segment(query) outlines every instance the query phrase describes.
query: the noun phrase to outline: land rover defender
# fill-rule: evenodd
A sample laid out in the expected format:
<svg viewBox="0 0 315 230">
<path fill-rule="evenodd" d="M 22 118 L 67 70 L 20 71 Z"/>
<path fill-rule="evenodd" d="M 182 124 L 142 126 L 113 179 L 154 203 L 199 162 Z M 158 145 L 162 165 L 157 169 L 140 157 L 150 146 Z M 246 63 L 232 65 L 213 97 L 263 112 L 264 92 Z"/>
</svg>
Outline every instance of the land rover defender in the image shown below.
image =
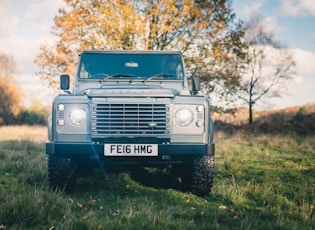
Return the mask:
<svg viewBox="0 0 315 230">
<path fill-rule="evenodd" d="M 210 116 L 210 106 L 207 98 L 199 94 L 200 86 L 200 79 L 194 76 L 190 81 L 186 75 L 183 58 L 180 52 L 169 51 L 84 51 L 80 54 L 76 76 L 71 88 L 69 75 L 60 75 L 60 87 L 65 92 L 55 97 L 52 106 L 52 114 L 48 121 L 48 141 L 46 145 L 46 152 L 48 156 L 48 177 L 49 187 L 54 190 L 72 191 L 78 174 L 90 168 L 92 161 L 100 162 L 106 172 L 111 172 L 118 168 L 131 166 L 138 167 L 167 167 L 178 171 L 181 179 L 183 189 L 199 196 L 207 195 L 211 191 L 214 177 L 214 163 L 213 122 Z"/>
</svg>

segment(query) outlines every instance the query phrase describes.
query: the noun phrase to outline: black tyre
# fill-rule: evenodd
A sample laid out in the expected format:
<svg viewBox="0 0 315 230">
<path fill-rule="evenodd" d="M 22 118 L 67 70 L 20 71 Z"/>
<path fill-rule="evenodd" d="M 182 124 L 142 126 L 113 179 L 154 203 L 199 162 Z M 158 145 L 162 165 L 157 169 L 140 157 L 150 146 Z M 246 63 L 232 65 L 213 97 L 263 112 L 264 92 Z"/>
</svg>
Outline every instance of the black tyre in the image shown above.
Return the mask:
<svg viewBox="0 0 315 230">
<path fill-rule="evenodd" d="M 184 190 L 185 190 L 194 194 L 198 196 L 203 196 L 208 195 L 211 191 L 213 185 L 214 177 L 214 160 L 213 156 L 201 156 L 203 157 L 198 157 L 193 160 L 193 161 L 188 163 L 186 166 L 182 175 L 182 182 Z"/>
<path fill-rule="evenodd" d="M 65 158 L 49 155 L 48 162 L 48 178 L 49 188 L 54 191 L 71 193 L 72 192 L 73 192 L 76 181 L 76 175 L 75 171 L 76 169 L 76 165 L 72 159 L 70 158 Z"/>
</svg>

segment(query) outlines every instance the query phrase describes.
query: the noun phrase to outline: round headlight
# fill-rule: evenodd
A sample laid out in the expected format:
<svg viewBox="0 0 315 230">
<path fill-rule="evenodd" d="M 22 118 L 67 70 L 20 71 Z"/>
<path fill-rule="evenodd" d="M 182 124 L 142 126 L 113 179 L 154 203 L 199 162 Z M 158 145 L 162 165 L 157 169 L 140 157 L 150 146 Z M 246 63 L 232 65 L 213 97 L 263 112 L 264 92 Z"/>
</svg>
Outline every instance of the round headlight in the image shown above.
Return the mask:
<svg viewBox="0 0 315 230">
<path fill-rule="evenodd" d="M 186 126 L 190 125 L 193 119 L 193 113 L 188 109 L 184 108 L 179 110 L 178 110 L 175 115 L 175 119 L 178 125 L 182 126 Z"/>
<path fill-rule="evenodd" d="M 85 110 L 81 108 L 77 108 L 72 110 L 69 116 L 69 118 L 72 124 L 79 126 L 86 122 L 87 114 Z"/>
</svg>

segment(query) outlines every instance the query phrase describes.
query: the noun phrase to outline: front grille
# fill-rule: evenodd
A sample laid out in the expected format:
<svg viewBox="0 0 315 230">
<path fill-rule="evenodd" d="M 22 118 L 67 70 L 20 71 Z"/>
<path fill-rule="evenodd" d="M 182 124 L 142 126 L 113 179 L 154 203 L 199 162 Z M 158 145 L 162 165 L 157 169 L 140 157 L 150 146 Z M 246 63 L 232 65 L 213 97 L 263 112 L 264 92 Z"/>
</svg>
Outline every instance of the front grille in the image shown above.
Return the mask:
<svg viewBox="0 0 315 230">
<path fill-rule="evenodd" d="M 92 103 L 92 137 L 95 138 L 118 136 L 167 136 L 170 131 L 170 110 L 169 105 L 161 104 L 124 104 Z"/>
</svg>

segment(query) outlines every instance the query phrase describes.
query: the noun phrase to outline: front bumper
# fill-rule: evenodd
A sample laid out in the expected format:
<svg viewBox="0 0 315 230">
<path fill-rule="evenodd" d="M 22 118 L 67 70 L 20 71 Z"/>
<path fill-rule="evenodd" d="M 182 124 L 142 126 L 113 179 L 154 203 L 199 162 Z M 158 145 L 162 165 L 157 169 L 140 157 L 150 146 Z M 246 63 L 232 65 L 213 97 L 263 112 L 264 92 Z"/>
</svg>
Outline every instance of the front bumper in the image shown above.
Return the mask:
<svg viewBox="0 0 315 230">
<path fill-rule="evenodd" d="M 51 155 L 62 156 L 104 156 L 104 144 L 88 143 L 64 143 L 46 142 L 46 153 Z M 174 156 L 179 156 L 183 155 L 187 156 L 191 155 L 192 156 L 197 156 L 208 155 L 213 156 L 215 153 L 215 146 L 213 143 L 205 144 L 178 143 L 174 144 L 158 144 L 158 155 L 161 156 L 165 155 Z"/>
</svg>

